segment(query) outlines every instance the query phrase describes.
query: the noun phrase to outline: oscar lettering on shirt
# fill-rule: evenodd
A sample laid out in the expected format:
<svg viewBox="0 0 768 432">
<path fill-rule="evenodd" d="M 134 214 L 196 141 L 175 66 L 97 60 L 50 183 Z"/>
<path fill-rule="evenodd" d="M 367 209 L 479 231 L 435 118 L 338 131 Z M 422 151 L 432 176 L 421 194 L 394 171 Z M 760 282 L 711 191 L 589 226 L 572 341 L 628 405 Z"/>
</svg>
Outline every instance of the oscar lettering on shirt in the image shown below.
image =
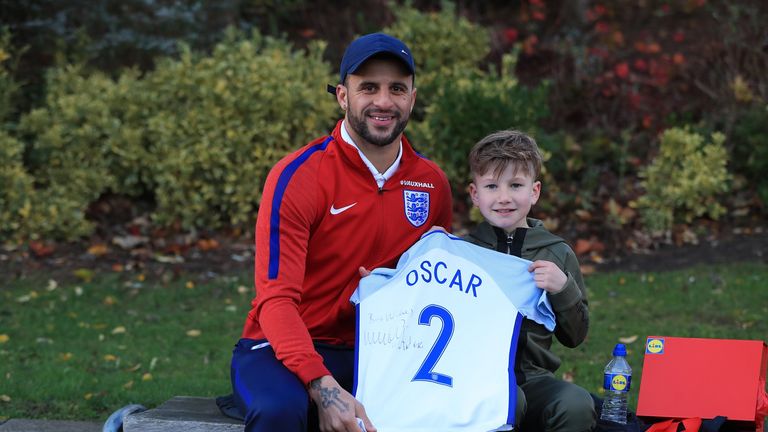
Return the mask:
<svg viewBox="0 0 768 432">
<path fill-rule="evenodd" d="M 409 286 L 413 286 L 421 281 L 425 283 L 436 283 L 440 285 L 446 285 L 449 289 L 467 294 L 471 293 L 474 298 L 478 297 L 477 289 L 482 283 L 482 279 L 473 273 L 468 277 L 458 268 L 454 270 L 449 268 L 445 262 L 441 261 L 433 263 L 427 260 L 423 260 L 420 264 L 418 269 L 414 269 L 408 272 L 406 276 L 406 282 Z"/>
</svg>

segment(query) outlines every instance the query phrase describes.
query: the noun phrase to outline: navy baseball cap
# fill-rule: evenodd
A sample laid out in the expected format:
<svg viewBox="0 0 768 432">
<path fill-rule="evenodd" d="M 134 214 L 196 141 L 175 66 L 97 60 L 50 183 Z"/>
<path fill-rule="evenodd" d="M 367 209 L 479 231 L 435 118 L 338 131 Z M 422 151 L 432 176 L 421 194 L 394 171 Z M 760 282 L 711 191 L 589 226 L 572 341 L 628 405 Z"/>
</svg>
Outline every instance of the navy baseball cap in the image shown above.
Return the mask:
<svg viewBox="0 0 768 432">
<path fill-rule="evenodd" d="M 411 74 L 415 75 L 415 64 L 409 48 L 400 40 L 384 33 L 372 33 L 360 37 L 352 42 L 347 48 L 342 59 L 340 67 L 340 78 L 339 83 L 343 83 L 347 75 L 354 72 L 367 60 L 373 56 L 382 53 L 389 54 L 401 60 Z M 336 91 L 335 86 L 328 85 L 328 91 L 334 95 Z"/>
</svg>

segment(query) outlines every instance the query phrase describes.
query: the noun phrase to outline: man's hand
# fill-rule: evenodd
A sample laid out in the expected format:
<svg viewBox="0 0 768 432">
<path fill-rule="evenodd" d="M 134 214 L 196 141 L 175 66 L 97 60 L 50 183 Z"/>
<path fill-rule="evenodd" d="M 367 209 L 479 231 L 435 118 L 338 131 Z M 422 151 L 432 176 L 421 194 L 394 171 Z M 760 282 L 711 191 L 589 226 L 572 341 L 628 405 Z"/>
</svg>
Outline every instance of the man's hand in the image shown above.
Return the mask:
<svg viewBox="0 0 768 432">
<path fill-rule="evenodd" d="M 540 288 L 550 293 L 554 294 L 562 291 L 567 281 L 567 277 L 563 271 L 553 262 L 542 260 L 535 261 L 529 266 L 528 271 L 533 273 L 535 285 Z"/>
<path fill-rule="evenodd" d="M 420 238 L 422 238 L 427 235 L 433 232 L 437 231 L 441 231 L 447 233 L 447 231 L 444 227 L 435 225 L 433 225 L 428 231 L 423 234 L 422 234 Z"/>
<path fill-rule="evenodd" d="M 361 403 L 339 385 L 330 374 L 314 380 L 310 383 L 309 394 L 311 398 L 317 406 L 321 432 L 361 432 L 357 422 L 357 418 L 362 419 L 367 432 L 376 432 L 376 429 L 368 418 Z"/>
</svg>

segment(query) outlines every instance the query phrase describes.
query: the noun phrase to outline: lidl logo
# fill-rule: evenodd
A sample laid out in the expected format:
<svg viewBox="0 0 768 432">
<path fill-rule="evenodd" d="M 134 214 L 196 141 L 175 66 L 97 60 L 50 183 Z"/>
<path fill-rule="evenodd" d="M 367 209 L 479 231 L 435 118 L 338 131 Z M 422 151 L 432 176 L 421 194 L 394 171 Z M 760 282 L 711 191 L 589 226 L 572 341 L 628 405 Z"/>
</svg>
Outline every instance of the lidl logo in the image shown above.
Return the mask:
<svg viewBox="0 0 768 432">
<path fill-rule="evenodd" d="M 625 392 L 629 391 L 631 384 L 631 375 L 617 374 L 605 374 L 604 379 L 603 388 L 606 390 L 610 390 L 614 391 Z"/>
<path fill-rule="evenodd" d="M 614 375 L 611 381 L 611 386 L 614 390 L 618 391 L 622 391 L 626 389 L 628 383 L 627 378 L 623 375 L 622 375 L 616 374 L 618 375 Z"/>
<path fill-rule="evenodd" d="M 646 346 L 646 354 L 664 354 L 664 338 L 648 338 Z"/>
</svg>

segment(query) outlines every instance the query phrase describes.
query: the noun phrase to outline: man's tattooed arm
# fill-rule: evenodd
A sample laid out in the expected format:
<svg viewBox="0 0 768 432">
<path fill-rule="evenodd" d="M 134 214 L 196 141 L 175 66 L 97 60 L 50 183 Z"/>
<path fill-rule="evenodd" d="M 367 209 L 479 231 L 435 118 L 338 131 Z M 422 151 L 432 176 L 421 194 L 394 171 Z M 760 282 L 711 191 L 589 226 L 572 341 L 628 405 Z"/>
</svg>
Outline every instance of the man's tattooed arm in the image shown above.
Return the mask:
<svg viewBox="0 0 768 432">
<path fill-rule="evenodd" d="M 323 387 L 320 382 L 322 378 L 318 378 L 310 382 L 310 387 L 318 392 L 320 396 L 320 401 L 321 407 L 325 409 L 333 405 L 341 412 L 345 412 L 349 410 L 349 405 L 339 398 L 340 392 L 339 387 Z"/>
</svg>

